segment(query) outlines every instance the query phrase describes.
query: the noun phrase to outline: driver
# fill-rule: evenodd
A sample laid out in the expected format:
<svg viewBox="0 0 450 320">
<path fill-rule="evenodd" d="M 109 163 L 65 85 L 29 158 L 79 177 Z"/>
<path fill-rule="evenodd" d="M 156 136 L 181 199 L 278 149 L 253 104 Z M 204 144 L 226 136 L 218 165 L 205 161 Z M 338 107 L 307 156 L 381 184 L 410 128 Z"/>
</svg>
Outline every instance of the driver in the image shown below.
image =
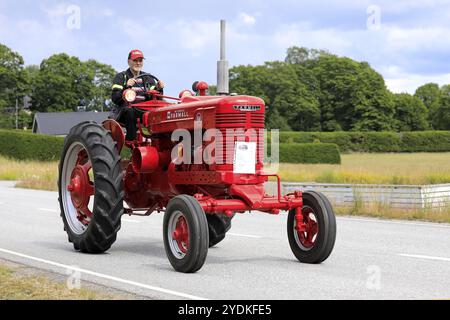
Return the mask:
<svg viewBox="0 0 450 320">
<path fill-rule="evenodd" d="M 136 138 L 137 126 L 137 116 L 142 120 L 142 116 L 143 112 L 135 108 L 128 108 L 122 96 L 125 89 L 131 88 L 137 93 L 136 98 L 136 102 L 145 101 L 149 97 L 144 93 L 149 90 L 156 90 L 162 94 L 163 94 L 164 83 L 152 75 L 142 71 L 144 56 L 140 50 L 132 50 L 128 56 L 128 62 L 129 68 L 125 71 L 118 73 L 113 80 L 112 91 L 112 95 L 111 97 L 114 104 L 114 107 L 111 118 L 113 118 L 117 121 L 123 123 L 126 129 L 126 140 L 131 141 Z"/>
</svg>

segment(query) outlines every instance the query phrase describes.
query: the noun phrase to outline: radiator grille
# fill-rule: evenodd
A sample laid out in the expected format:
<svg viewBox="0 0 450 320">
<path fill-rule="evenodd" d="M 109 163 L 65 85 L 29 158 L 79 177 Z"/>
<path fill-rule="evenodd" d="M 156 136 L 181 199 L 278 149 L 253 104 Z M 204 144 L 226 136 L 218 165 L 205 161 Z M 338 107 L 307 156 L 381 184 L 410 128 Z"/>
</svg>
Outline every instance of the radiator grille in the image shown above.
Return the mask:
<svg viewBox="0 0 450 320">
<path fill-rule="evenodd" d="M 216 128 L 220 130 L 223 138 L 223 143 L 222 154 L 219 152 L 216 153 L 216 159 L 217 163 L 232 163 L 234 155 L 234 147 L 236 141 L 244 141 L 257 142 L 257 163 L 262 163 L 264 155 L 264 125 L 265 117 L 264 113 L 246 112 L 240 112 L 238 113 L 220 113 L 216 114 Z M 229 131 L 234 130 L 234 139 L 226 139 L 227 135 L 227 130 Z"/>
</svg>

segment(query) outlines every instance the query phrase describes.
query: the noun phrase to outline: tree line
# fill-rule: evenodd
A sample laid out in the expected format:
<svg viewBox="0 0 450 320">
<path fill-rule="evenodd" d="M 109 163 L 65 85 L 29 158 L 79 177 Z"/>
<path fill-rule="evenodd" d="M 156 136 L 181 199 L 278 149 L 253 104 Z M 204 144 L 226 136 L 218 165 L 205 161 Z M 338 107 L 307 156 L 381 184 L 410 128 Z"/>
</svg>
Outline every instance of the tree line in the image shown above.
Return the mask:
<svg viewBox="0 0 450 320">
<path fill-rule="evenodd" d="M 268 107 L 266 121 L 266 127 L 284 130 L 305 131 L 397 131 L 450 130 L 450 85 L 440 86 L 434 83 L 429 83 L 417 88 L 415 94 L 402 93 L 398 94 L 390 92 L 386 87 L 383 77 L 366 62 L 358 62 L 346 57 L 340 57 L 323 50 L 310 49 L 302 47 L 290 47 L 284 60 L 267 62 L 262 65 L 240 65 L 230 69 L 230 91 L 239 93 L 262 97 Z M 57 112 L 76 111 L 81 106 L 86 110 L 104 110 L 109 108 L 111 82 L 116 72 L 111 66 L 94 60 L 82 61 L 78 58 L 63 53 L 54 55 L 42 61 L 40 65 L 24 66 L 23 57 L 0 43 L 0 128 L 13 128 L 15 124 L 15 109 L 16 101 L 22 107 L 24 97 L 31 97 L 29 111 L 34 112 Z M 19 127 L 31 127 L 32 113 L 21 110 L 19 114 Z M 216 87 L 211 86 L 211 94 Z"/>
<path fill-rule="evenodd" d="M 346 57 L 339 57 L 322 50 L 309 49 L 302 47 L 290 47 L 284 61 L 275 61 L 256 66 L 237 66 L 230 69 L 230 91 L 262 97 L 268 106 L 267 127 L 298 131 L 410 131 L 433 130 L 450 130 L 450 85 L 440 86 L 434 83 L 428 83 L 418 88 L 413 95 L 406 93 L 392 93 L 387 89 L 383 77 L 366 62 L 358 62 Z"/>
<path fill-rule="evenodd" d="M 111 91 L 111 83 L 116 71 L 110 65 L 104 64 L 92 59 L 84 62 L 77 58 L 64 53 L 55 54 L 44 60 L 38 65 L 30 65 L 25 67 L 23 57 L 18 53 L 13 51 L 5 45 L 0 44 L 0 128 L 15 128 L 16 116 L 16 103 L 19 107 L 18 118 L 18 128 L 30 128 L 32 124 L 32 115 L 36 112 L 60 112 L 77 111 L 79 107 L 87 111 L 100 111 L 108 108 Z M 24 110 L 24 102 L 30 106 Z"/>
</svg>

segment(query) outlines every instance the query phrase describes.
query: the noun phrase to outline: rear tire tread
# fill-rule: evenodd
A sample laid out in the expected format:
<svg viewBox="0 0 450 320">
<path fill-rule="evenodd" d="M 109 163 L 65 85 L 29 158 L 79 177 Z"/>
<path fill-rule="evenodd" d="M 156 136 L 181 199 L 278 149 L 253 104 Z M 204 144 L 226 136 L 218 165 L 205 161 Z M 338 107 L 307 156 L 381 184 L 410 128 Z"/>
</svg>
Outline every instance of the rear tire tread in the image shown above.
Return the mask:
<svg viewBox="0 0 450 320">
<path fill-rule="evenodd" d="M 123 174 L 120 167 L 120 158 L 110 133 L 100 125 L 94 122 L 83 122 L 72 128 L 65 140 L 59 168 L 59 176 L 58 185 L 60 194 L 59 199 L 64 226 L 69 237 L 69 242 L 73 243 L 75 250 L 80 250 L 87 253 L 102 253 L 109 249 L 116 239 L 121 226 L 121 216 L 123 213 L 123 199 L 124 195 L 122 177 Z M 89 154 L 94 175 L 95 187 L 93 215 L 91 220 L 85 232 L 80 235 L 71 232 L 70 227 L 67 222 L 64 213 L 64 207 L 62 203 L 61 177 L 65 154 L 70 145 L 75 142 L 81 142 Z"/>
</svg>

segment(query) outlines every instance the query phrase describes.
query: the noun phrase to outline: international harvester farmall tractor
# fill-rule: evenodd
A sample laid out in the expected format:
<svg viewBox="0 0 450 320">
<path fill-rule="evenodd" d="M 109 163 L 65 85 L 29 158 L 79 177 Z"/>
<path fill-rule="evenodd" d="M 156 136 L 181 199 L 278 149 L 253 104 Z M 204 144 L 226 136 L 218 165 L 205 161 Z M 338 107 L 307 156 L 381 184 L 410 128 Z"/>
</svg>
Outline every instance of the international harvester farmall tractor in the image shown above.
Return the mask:
<svg viewBox="0 0 450 320">
<path fill-rule="evenodd" d="M 128 103 L 128 107 L 144 110 L 142 122 L 138 121 L 139 130 L 135 141 L 126 141 L 123 126 L 114 120 L 107 120 L 101 124 L 93 122 L 83 122 L 72 128 L 65 141 L 59 166 L 59 200 L 64 228 L 75 249 L 88 253 L 103 253 L 111 247 L 121 226 L 122 214 L 149 215 L 154 212 L 164 212 L 163 227 L 163 238 L 166 254 L 174 269 L 181 272 L 195 272 L 203 266 L 209 248 L 224 239 L 235 214 L 255 210 L 271 214 L 279 214 L 281 209 L 287 211 L 287 234 L 291 249 L 298 260 L 305 263 L 320 263 L 328 257 L 333 249 L 336 235 L 336 221 L 331 205 L 323 194 L 312 191 L 298 191 L 282 196 L 279 176 L 263 173 L 265 106 L 264 101 L 256 97 L 241 95 L 227 95 L 228 83 L 226 79 L 227 69 L 223 51 L 219 63 L 218 90 L 220 94 L 213 96 L 206 95 L 208 85 L 204 82 L 195 82 L 193 88 L 197 95 L 186 90 L 177 98 L 162 96 L 156 91 L 147 91 L 149 101 L 136 101 L 136 92 L 131 89 L 124 91 L 124 98 Z M 273 196 L 266 195 L 264 185 L 269 176 L 276 176 L 278 185 L 277 194 Z M 123 160 L 120 155 L 123 147 L 130 148 L 131 160 Z M 175 101 L 170 103 L 163 99 L 170 99 Z"/>
</svg>

